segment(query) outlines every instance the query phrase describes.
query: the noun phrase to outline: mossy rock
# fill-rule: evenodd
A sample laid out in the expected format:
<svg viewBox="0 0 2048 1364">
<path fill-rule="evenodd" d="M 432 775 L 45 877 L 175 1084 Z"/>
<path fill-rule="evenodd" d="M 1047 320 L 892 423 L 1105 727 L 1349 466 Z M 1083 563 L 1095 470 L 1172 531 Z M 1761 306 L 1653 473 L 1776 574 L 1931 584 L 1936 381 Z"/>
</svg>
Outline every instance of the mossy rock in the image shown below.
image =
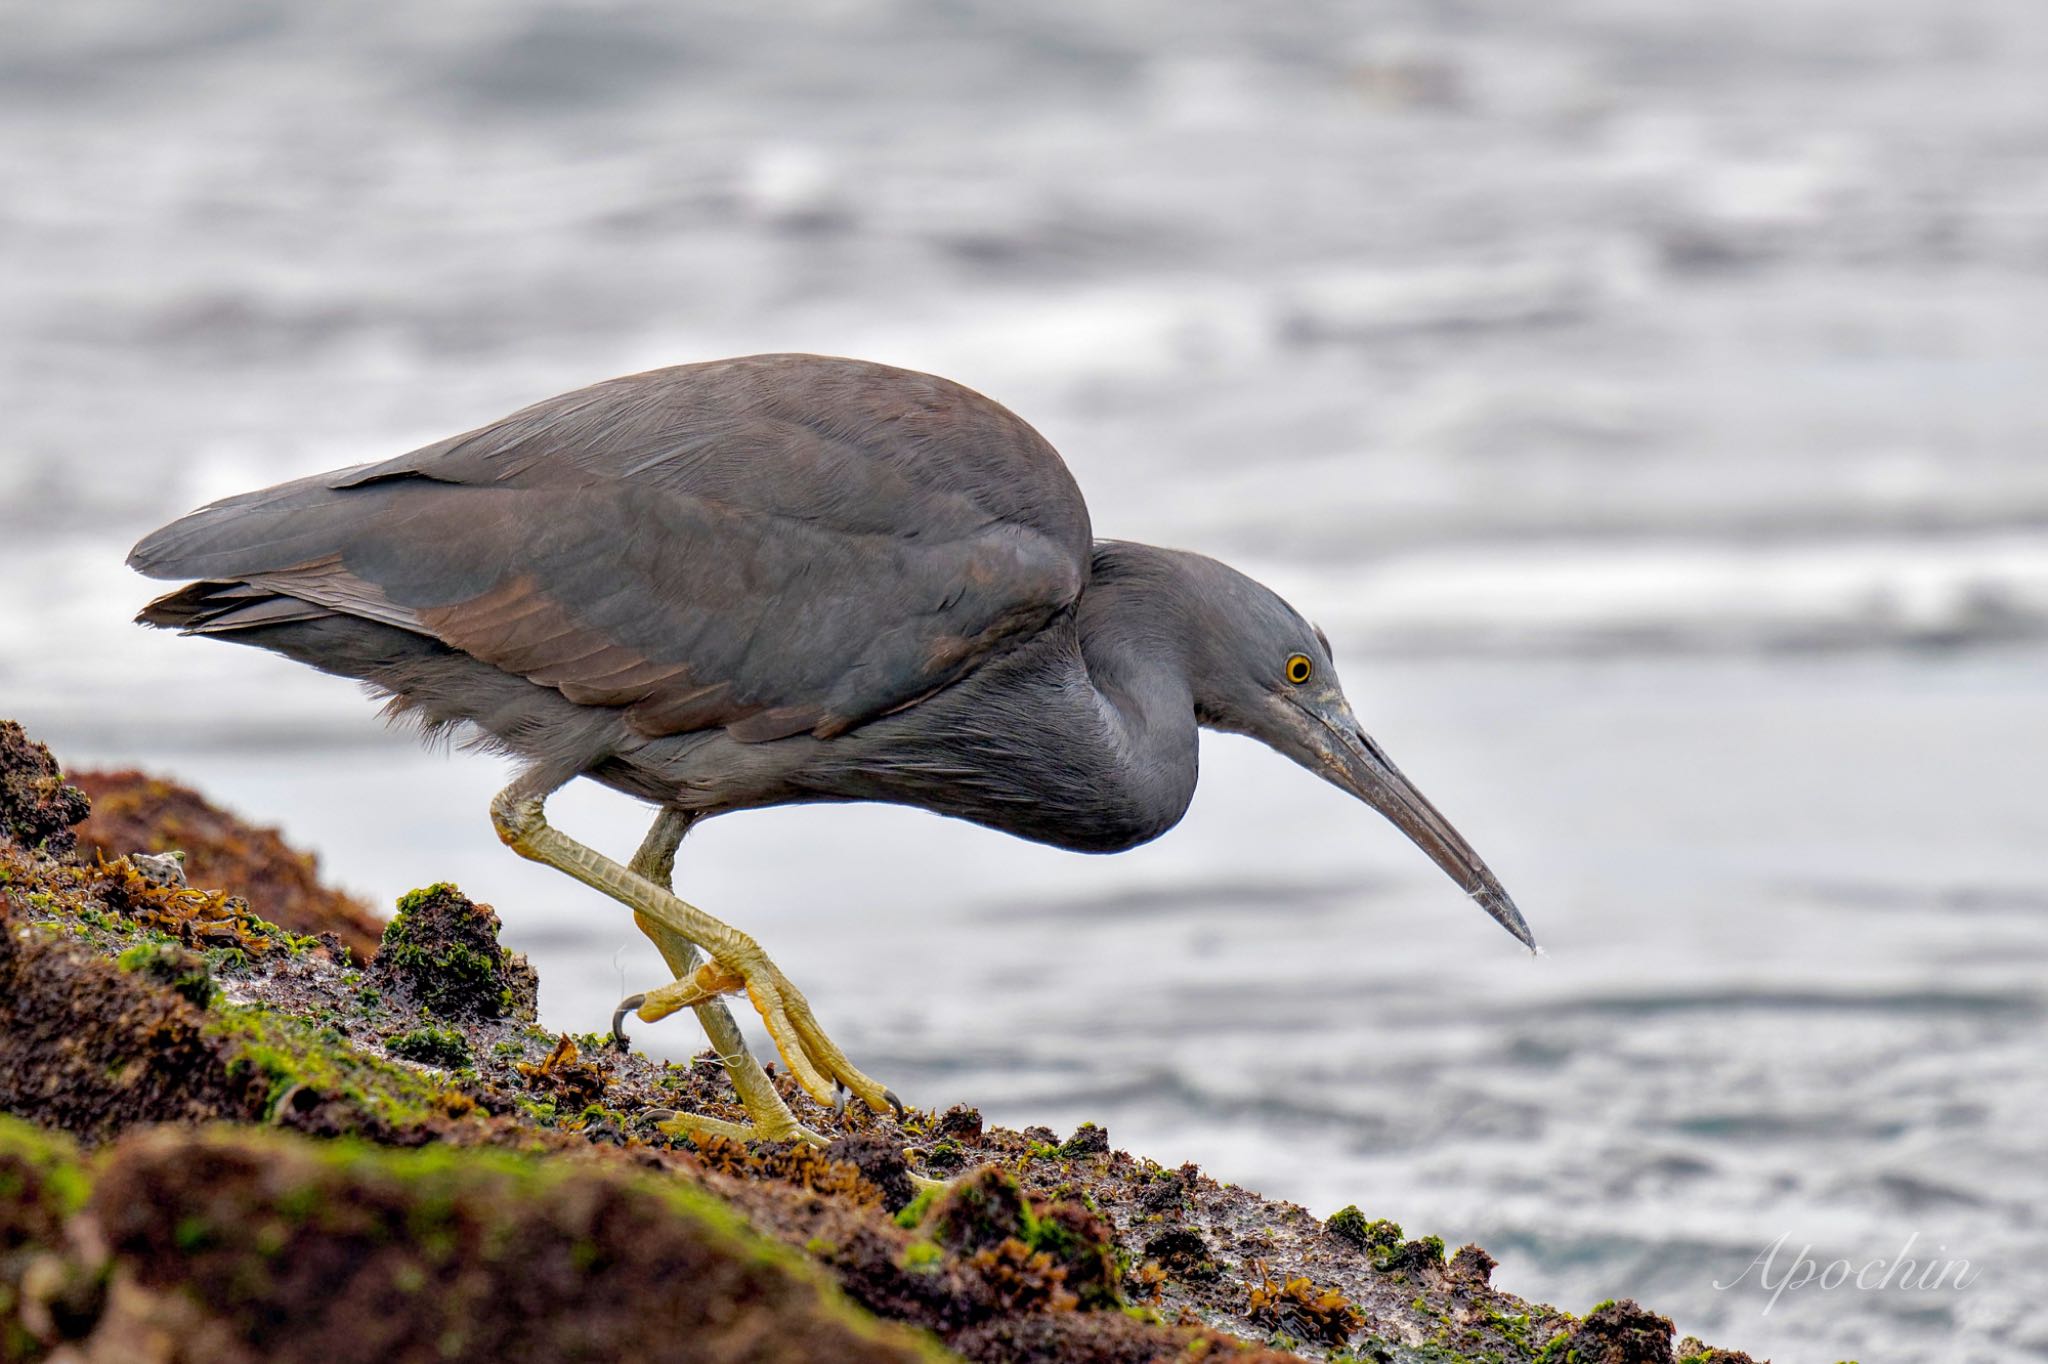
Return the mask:
<svg viewBox="0 0 2048 1364">
<path fill-rule="evenodd" d="M 1331 1216 L 1325 1224 L 1330 1232 L 1362 1249 L 1380 1252 L 1391 1251 L 1402 1243 L 1404 1234 L 1400 1224 L 1386 1219 L 1369 1219 L 1354 1205 L 1349 1205 Z"/>
<path fill-rule="evenodd" d="M 463 1034 L 455 1029 L 442 1027 L 423 1027 L 385 1038 L 385 1048 L 390 1054 L 408 1060 L 449 1070 L 456 1070 L 471 1065 L 474 1060 L 472 1049 Z"/>
<path fill-rule="evenodd" d="M 1015 1178 L 998 1166 L 987 1165 L 938 1190 L 929 1192 L 905 1209 L 898 1221 L 919 1228 L 941 1245 L 956 1254 L 994 1248 L 1007 1239 L 1027 1240 L 1031 1215 L 1025 1194 Z"/>
<path fill-rule="evenodd" d="M 397 916 L 386 928 L 368 973 L 376 987 L 414 1003 L 447 1020 L 486 1020 L 502 1018 L 530 1021 L 536 1016 L 537 979 L 524 958 L 503 948 L 497 939 L 501 924 L 491 907 L 472 902 L 450 883 L 441 883 L 409 893 L 397 902 Z"/>
<path fill-rule="evenodd" d="M 83 1206 L 91 1189 L 74 1142 L 61 1134 L 50 1133 L 14 1117 L 0 1113 L 0 1257 L 13 1256 L 28 1247 L 52 1247 L 60 1241 L 63 1223 Z"/>
<path fill-rule="evenodd" d="M 1077 1204 L 1042 1200 L 1026 1194 L 1013 1176 L 998 1165 L 986 1165 L 911 1203 L 897 1218 L 898 1224 L 923 1231 L 942 1247 L 960 1256 L 1001 1254 L 1011 1241 L 1030 1254 L 1043 1253 L 1060 1273 L 1066 1290 L 1083 1310 L 1120 1306 L 1121 1298 L 1112 1230 L 1098 1215 Z"/>
<path fill-rule="evenodd" d="M 106 1293 L 101 1264 L 81 1262 L 67 1239 L 66 1224 L 87 1202 L 91 1186 L 86 1167 L 71 1140 L 0 1113 L 0 1362 L 41 1360 L 52 1346 L 84 1333 L 99 1314 Z"/>
<path fill-rule="evenodd" d="M 256 1005 L 219 1010 L 206 1026 L 207 1034 L 223 1043 L 227 1074 L 243 1086 L 257 1117 L 316 1135 L 360 1134 L 387 1140 L 417 1140 L 474 1111 L 474 1102 L 460 1089 L 351 1047 L 342 1036 Z"/>
<path fill-rule="evenodd" d="M 200 1009 L 206 1009 L 213 1001 L 217 992 L 206 958 L 201 954 L 179 944 L 164 942 L 145 942 L 123 951 L 116 960 L 120 969 L 142 976 L 165 986 Z"/>
<path fill-rule="evenodd" d="M 55 857 L 69 856 L 76 842 L 70 828 L 87 817 L 91 806 L 83 791 L 65 783 L 62 772 L 46 746 L 30 739 L 17 722 L 0 719 L 0 835 L 30 850 L 40 849 Z"/>
<path fill-rule="evenodd" d="M 1071 1137 L 1059 1147 L 1059 1153 L 1062 1157 L 1073 1158 L 1107 1153 L 1110 1148 L 1107 1130 L 1093 1122 L 1083 1122 Z"/>
<path fill-rule="evenodd" d="M 84 1359 L 132 1358 L 131 1342 L 147 1339 L 167 1358 L 225 1357 L 325 1364 L 339 1360 L 726 1359 L 788 1364 L 827 1359 L 858 1364 L 934 1364 L 948 1356 L 917 1333 L 878 1320 L 850 1302 L 801 1256 L 754 1233 L 725 1203 L 677 1180 L 489 1151 L 443 1147 L 396 1153 L 349 1140 L 320 1142 L 268 1131 L 160 1129 L 121 1140 L 99 1157 L 90 1180 L 69 1144 L 9 1118 L 0 1121 L 0 1317 L 0 1361 L 33 1360 L 69 1340 Z M 83 1209 L 95 1230 L 81 1241 L 68 1224 Z"/>
<path fill-rule="evenodd" d="M 1632 1300 L 1610 1301 L 1599 1304 L 1577 1325 L 1561 1358 L 1572 1364 L 1668 1364 L 1672 1359 L 1673 1324 L 1670 1319 L 1642 1307 Z"/>
</svg>

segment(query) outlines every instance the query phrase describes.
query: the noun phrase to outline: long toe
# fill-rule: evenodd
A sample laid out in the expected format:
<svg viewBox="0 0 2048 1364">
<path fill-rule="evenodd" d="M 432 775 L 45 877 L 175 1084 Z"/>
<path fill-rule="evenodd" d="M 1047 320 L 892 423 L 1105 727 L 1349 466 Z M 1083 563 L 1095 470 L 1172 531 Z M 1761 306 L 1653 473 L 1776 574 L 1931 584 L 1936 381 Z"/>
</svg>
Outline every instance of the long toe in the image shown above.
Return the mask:
<svg viewBox="0 0 2048 1364">
<path fill-rule="evenodd" d="M 633 998 L 638 1001 L 631 1008 L 643 1022 L 655 1022 L 686 1007 L 692 1007 L 746 987 L 746 980 L 713 960 L 705 963 L 686 976 Z"/>
<path fill-rule="evenodd" d="M 859 1070 L 821 1028 L 802 994 L 783 977 L 774 982 L 772 1013 L 751 981 L 748 989 L 792 1071 L 810 1094 L 822 1104 L 836 1107 L 843 1103 L 838 1094 L 842 1088 L 859 1098 L 876 1115 L 899 1108 L 889 1102 L 889 1091 Z"/>
<path fill-rule="evenodd" d="M 611 1025 L 611 1034 L 615 1046 L 622 1052 L 628 1048 L 629 1040 L 623 1029 L 623 1020 L 626 1015 L 639 1009 L 645 1000 L 645 994 L 634 994 L 620 1001 L 613 1013 Z"/>
<path fill-rule="evenodd" d="M 656 1128 L 669 1136 L 678 1138 L 713 1135 L 743 1142 L 766 1141 L 799 1141 L 815 1146 L 827 1146 L 830 1139 L 791 1120 L 788 1125 L 757 1122 L 742 1123 L 693 1113 L 659 1110 L 667 1115 L 654 1120 Z"/>
</svg>

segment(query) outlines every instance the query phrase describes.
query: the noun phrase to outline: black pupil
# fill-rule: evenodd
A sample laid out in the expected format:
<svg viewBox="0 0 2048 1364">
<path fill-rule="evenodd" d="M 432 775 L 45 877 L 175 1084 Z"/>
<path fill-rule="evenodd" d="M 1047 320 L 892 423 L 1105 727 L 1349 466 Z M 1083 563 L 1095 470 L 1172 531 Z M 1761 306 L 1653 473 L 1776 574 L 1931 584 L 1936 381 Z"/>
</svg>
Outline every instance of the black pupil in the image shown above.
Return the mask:
<svg viewBox="0 0 2048 1364">
<path fill-rule="evenodd" d="M 1296 682 L 1306 680 L 1310 671 L 1310 666 L 1307 660 L 1297 657 L 1289 664 L 1289 676 Z"/>
</svg>

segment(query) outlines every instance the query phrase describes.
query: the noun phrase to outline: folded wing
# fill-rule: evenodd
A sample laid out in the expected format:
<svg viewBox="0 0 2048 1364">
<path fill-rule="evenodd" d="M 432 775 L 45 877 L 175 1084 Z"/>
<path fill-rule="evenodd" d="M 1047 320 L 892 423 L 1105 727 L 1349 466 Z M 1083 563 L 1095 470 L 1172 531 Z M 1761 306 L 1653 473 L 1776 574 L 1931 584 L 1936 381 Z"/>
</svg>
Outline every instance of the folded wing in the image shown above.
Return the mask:
<svg viewBox="0 0 2048 1364">
<path fill-rule="evenodd" d="M 151 605 L 144 620 L 215 634 L 336 611 L 415 631 L 588 705 L 622 707 L 632 728 L 652 736 L 720 727 L 749 742 L 808 732 L 828 737 L 941 688 L 1073 603 L 1085 581 L 1090 533 L 1084 503 L 1056 453 L 1022 421 L 984 397 L 934 377 L 857 362 L 802 356 L 767 356 L 639 374 L 562 396 L 409 456 L 217 502 L 145 538 L 130 562 L 152 576 L 204 579 Z"/>
</svg>

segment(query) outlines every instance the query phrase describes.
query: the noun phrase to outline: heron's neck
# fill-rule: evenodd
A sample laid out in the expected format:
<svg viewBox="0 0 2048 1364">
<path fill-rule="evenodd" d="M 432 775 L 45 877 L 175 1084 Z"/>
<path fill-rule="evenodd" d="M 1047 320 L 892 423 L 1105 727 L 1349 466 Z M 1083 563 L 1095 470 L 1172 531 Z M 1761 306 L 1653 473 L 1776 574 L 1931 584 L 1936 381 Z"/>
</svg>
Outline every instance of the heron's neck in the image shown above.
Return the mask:
<svg viewBox="0 0 2048 1364">
<path fill-rule="evenodd" d="M 1126 770 L 1146 773 L 1183 790 L 1182 802 L 1193 790 L 1198 732 L 1187 661 L 1187 598 L 1155 572 L 1155 552 L 1144 546 L 1105 541 L 1097 545 L 1090 583 L 1077 607 L 1080 643 L 1090 680 L 1126 758 Z"/>
</svg>

